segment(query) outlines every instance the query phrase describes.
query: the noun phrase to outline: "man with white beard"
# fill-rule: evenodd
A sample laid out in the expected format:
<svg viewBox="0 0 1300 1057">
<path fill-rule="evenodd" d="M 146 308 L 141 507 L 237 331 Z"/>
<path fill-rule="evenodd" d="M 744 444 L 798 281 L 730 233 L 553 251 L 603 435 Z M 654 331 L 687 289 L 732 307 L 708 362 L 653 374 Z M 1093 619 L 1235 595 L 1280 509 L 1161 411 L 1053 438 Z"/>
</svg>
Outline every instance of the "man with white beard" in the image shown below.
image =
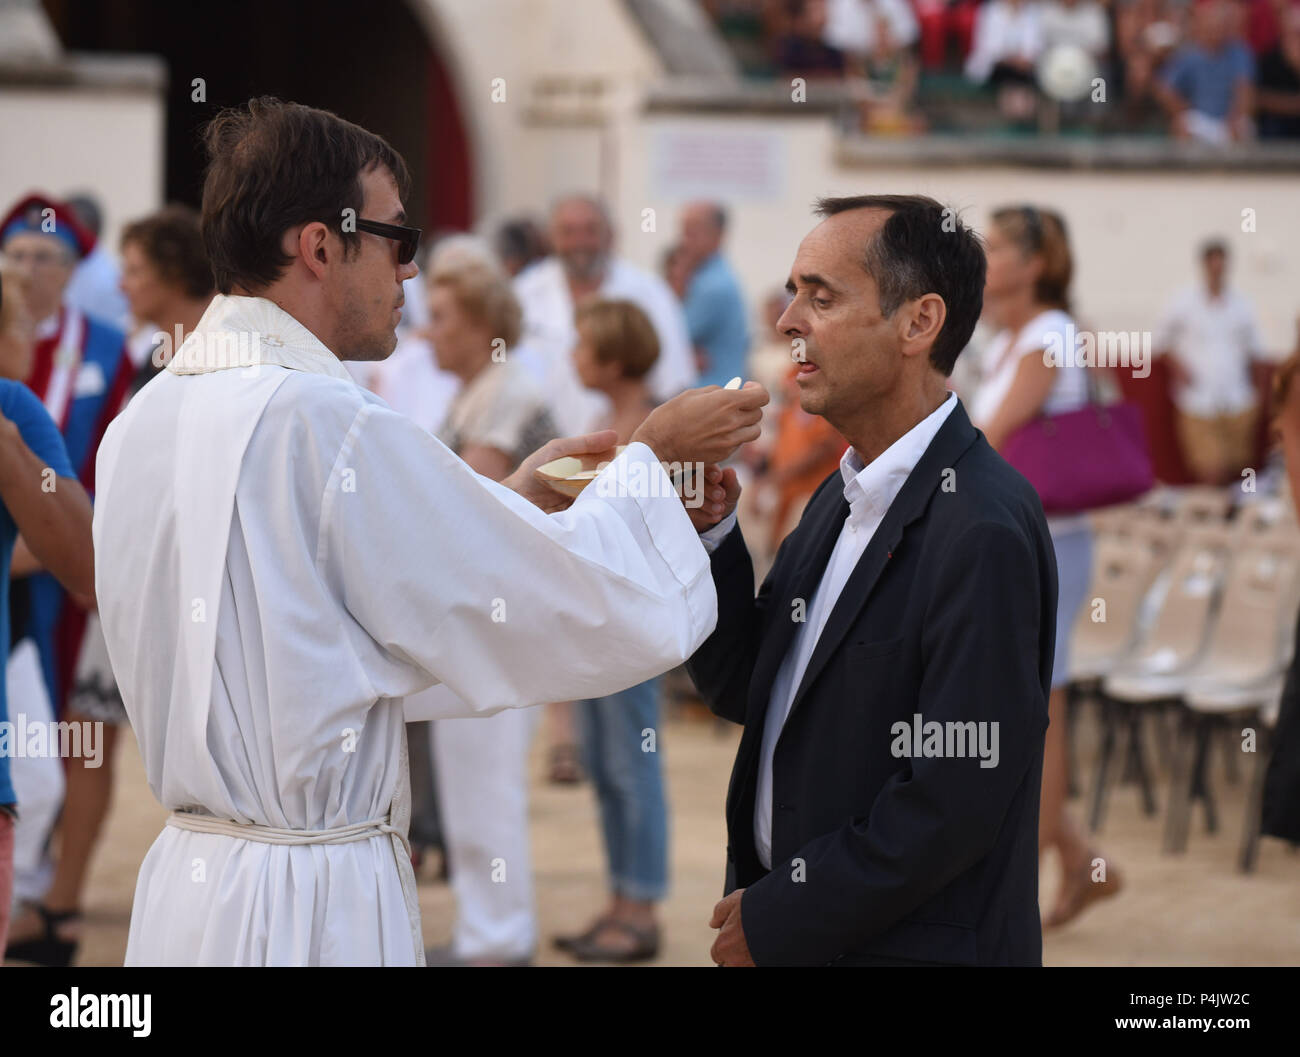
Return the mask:
<svg viewBox="0 0 1300 1057">
<path fill-rule="evenodd" d="M 423 963 L 422 938 L 406 835 L 409 808 L 403 698 L 438 682 L 448 690 L 418 720 L 608 693 L 677 665 L 710 634 L 717 604 L 704 550 L 659 461 L 717 463 L 757 435 L 764 390 L 692 390 L 656 411 L 604 474 L 648 474 L 648 497 L 596 485 L 571 505 L 534 481 L 535 467 L 556 456 L 608 449 L 612 432 L 554 441 L 500 485 L 474 473 L 441 443 L 353 383 L 339 359 L 381 359 L 390 353 L 420 232 L 404 225 L 405 163 L 382 139 L 327 112 L 263 98 L 210 124 L 202 226 L 220 295 L 164 371 L 144 388 L 110 430 L 100 450 L 96 512 L 97 591 L 106 640 L 153 792 L 173 814 L 140 868 L 126 957 L 127 964 L 410 965 Z M 721 511 L 716 483 L 705 495 L 706 507 Z"/>
<path fill-rule="evenodd" d="M 696 382 L 698 375 L 683 309 L 668 284 L 659 277 L 612 255 L 614 231 L 605 205 L 595 197 L 574 194 L 557 200 L 551 210 L 549 232 L 554 254 L 528 268 L 516 280 L 515 289 L 524 311 L 524 341 L 529 354 L 521 358 L 546 389 L 555 421 L 562 434 L 585 431 L 608 407 L 604 396 L 582 387 L 571 359 L 577 336 L 574 324 L 575 305 L 590 297 L 632 301 L 648 315 L 659 339 L 660 357 L 647 378 L 653 396 L 662 402 Z"/>
</svg>

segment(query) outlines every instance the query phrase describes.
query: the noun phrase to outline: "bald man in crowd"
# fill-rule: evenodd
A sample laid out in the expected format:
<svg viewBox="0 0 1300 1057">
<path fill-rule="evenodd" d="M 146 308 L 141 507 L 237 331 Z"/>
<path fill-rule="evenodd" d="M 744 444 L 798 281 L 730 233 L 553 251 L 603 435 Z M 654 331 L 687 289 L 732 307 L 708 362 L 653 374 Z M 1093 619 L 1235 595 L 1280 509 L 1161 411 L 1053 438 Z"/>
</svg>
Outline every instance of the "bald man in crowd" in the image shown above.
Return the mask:
<svg viewBox="0 0 1300 1057">
<path fill-rule="evenodd" d="M 575 342 L 574 309 L 581 301 L 594 297 L 632 301 L 648 314 L 659 340 L 660 357 L 647 378 L 653 396 L 660 402 L 695 384 L 697 376 L 686 321 L 680 304 L 665 280 L 613 255 L 614 229 L 605 203 L 592 196 L 576 194 L 557 199 L 549 214 L 549 233 L 553 254 L 520 273 L 514 284 L 524 315 L 522 343 L 530 349 L 523 361 L 535 373 L 548 394 L 554 419 L 561 434 L 583 431 L 607 410 L 606 398 L 580 385 L 572 360 Z"/>
<path fill-rule="evenodd" d="M 732 377 L 747 376 L 746 361 L 750 340 L 747 312 L 739 281 L 721 253 L 728 224 L 727 212 L 721 204 L 702 201 L 688 204 L 681 212 L 679 246 L 690 274 L 683 305 L 700 375 L 699 384 L 725 386 Z"/>
</svg>

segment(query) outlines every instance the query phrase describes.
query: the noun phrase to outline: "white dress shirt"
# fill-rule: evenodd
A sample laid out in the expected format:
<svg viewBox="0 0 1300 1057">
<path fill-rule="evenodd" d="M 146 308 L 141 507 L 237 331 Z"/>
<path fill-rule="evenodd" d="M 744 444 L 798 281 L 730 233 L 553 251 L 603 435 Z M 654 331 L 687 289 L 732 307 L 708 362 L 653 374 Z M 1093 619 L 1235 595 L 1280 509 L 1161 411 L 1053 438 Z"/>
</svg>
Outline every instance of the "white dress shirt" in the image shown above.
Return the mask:
<svg viewBox="0 0 1300 1057">
<path fill-rule="evenodd" d="M 986 82 L 997 64 L 1007 59 L 1020 58 L 1036 61 L 1043 49 L 1040 5 L 1032 0 L 1015 7 L 1003 0 L 991 0 L 979 8 L 975 23 L 972 46 L 965 65 L 965 74 L 968 79 L 980 83 Z"/>
<path fill-rule="evenodd" d="M 547 392 L 556 426 L 564 436 L 584 432 L 609 411 L 608 400 L 602 394 L 583 388 L 571 359 L 577 336 L 574 324 L 574 307 L 565 273 L 558 258 L 550 257 L 525 270 L 515 279 L 514 288 L 524 313 L 522 342 L 531 349 L 529 356 L 521 359 Z M 658 276 L 617 258 L 610 260 L 599 294 L 601 298 L 627 300 L 636 304 L 648 315 L 659 340 L 659 357 L 646 379 L 653 396 L 661 402 L 696 383 L 698 375 L 684 312 L 673 290 Z"/>
<path fill-rule="evenodd" d="M 1172 350 L 1191 375 L 1191 384 L 1174 391 L 1174 401 L 1180 411 L 1190 416 L 1206 418 L 1240 413 L 1255 405 L 1256 395 L 1250 376 L 1250 360 L 1262 355 L 1262 343 L 1250 304 L 1234 290 L 1224 289 L 1219 297 L 1212 297 L 1202 283 L 1185 289 L 1169 307 L 1156 329 L 1153 344 L 1156 351 Z"/>
<path fill-rule="evenodd" d="M 821 580 L 810 599 L 806 600 L 805 619 L 798 628 L 774 680 L 765 720 L 753 824 L 756 849 L 763 867 L 771 869 L 771 834 L 773 799 L 773 759 L 777 742 L 822 631 L 847 582 L 899 491 L 956 405 L 956 396 L 951 392 L 942 404 L 865 467 L 853 447 L 847 449 L 839 464 L 850 509 Z M 712 553 L 735 523 L 734 514 L 700 536 L 708 552 Z"/>
<path fill-rule="evenodd" d="M 822 34 L 822 42 L 830 47 L 857 55 L 871 55 L 877 47 L 881 21 L 886 26 L 894 49 L 910 47 L 919 37 L 919 26 L 914 12 L 907 0 L 828 0 L 825 27 Z"/>
</svg>

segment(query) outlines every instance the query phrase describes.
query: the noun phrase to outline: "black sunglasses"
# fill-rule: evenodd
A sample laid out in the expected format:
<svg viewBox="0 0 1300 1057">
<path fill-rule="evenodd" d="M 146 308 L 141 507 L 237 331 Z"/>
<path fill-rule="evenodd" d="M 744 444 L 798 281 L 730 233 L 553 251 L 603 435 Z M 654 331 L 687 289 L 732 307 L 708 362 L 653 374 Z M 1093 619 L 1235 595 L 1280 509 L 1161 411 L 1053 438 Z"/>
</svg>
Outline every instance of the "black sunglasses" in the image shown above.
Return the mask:
<svg viewBox="0 0 1300 1057">
<path fill-rule="evenodd" d="M 354 224 L 358 230 L 399 242 L 398 259 L 400 264 L 407 264 L 413 260 L 419 247 L 422 229 L 384 223 L 363 219 L 357 219 Z"/>
</svg>

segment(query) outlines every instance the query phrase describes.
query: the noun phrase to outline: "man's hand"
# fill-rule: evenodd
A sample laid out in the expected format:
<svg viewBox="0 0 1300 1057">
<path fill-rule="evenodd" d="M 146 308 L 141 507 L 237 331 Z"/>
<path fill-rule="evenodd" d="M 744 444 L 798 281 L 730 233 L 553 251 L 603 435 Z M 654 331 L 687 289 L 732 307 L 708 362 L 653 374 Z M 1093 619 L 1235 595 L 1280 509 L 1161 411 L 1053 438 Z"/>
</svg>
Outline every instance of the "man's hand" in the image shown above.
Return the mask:
<svg viewBox="0 0 1300 1057">
<path fill-rule="evenodd" d="M 735 469 L 730 467 L 724 469 L 711 464 L 704 469 L 704 502 L 698 507 L 687 506 L 686 511 L 697 532 L 703 532 L 717 525 L 735 510 L 741 491 Z"/>
<path fill-rule="evenodd" d="M 630 439 L 647 444 L 660 460 L 667 463 L 684 464 L 695 462 L 718 464 L 730 457 L 740 445 L 757 439 L 760 434 L 761 408 L 771 400 L 766 390 L 758 382 L 748 382 L 740 390 L 725 390 L 716 386 L 687 390 L 653 410 Z"/>
<path fill-rule="evenodd" d="M 745 940 L 741 918 L 741 900 L 745 889 L 741 888 L 732 892 L 715 905 L 709 927 L 721 930 L 711 949 L 710 955 L 716 965 L 730 967 L 755 967 Z"/>
<path fill-rule="evenodd" d="M 554 491 L 534 477 L 534 471 L 546 463 L 562 457 L 592 454 L 614 459 L 617 434 L 614 430 L 603 430 L 574 437 L 553 439 L 526 458 L 516 471 L 501 482 L 545 512 L 551 513 L 566 509 L 573 500 Z"/>
</svg>

